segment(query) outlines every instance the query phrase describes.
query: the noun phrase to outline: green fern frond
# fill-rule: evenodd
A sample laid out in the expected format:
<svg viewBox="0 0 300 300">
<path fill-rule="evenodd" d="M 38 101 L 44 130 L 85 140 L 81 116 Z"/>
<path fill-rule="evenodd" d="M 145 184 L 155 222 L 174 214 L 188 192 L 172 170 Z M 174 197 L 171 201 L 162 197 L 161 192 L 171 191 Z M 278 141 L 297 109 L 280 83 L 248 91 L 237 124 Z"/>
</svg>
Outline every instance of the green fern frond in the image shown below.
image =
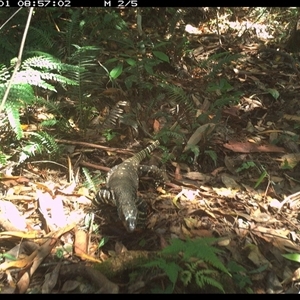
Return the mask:
<svg viewBox="0 0 300 300">
<path fill-rule="evenodd" d="M 77 65 L 77 69 L 71 72 L 68 72 L 69 78 L 70 78 L 78 83 L 78 85 L 72 88 L 69 92 L 69 96 L 77 100 L 77 108 L 79 112 L 79 128 L 85 128 L 88 124 L 90 111 L 93 106 L 93 102 L 90 96 L 91 90 L 98 89 L 99 87 L 99 83 L 102 79 L 99 73 L 95 73 L 95 69 L 99 67 L 96 63 L 96 53 L 95 51 L 99 48 L 87 46 L 81 47 L 77 45 L 73 45 L 76 49 L 75 53 L 71 57 L 70 61 Z"/>
<path fill-rule="evenodd" d="M 19 106 L 14 103 L 10 101 L 5 103 L 5 111 L 10 125 L 16 135 L 16 137 L 19 141 L 22 137 L 23 139 L 23 132 L 20 121 L 19 108 Z"/>
<path fill-rule="evenodd" d="M 217 288 L 224 293 L 225 293 L 224 289 L 221 283 L 213 278 L 206 275 L 210 275 L 217 274 L 217 272 L 213 270 L 201 270 L 195 273 L 195 281 L 197 285 L 201 288 L 202 288 L 207 285 L 209 285 Z"/>
<path fill-rule="evenodd" d="M 149 262 L 143 265 L 143 266 L 148 268 L 153 267 L 158 267 L 165 272 L 169 279 L 172 283 L 173 289 L 175 285 L 178 277 L 179 272 L 183 269 L 176 263 L 174 262 L 168 262 L 164 259 L 162 258 L 156 258 L 158 259 Z"/>
<path fill-rule="evenodd" d="M 77 85 L 79 84 L 75 81 L 59 74 L 49 73 L 42 73 L 41 76 L 42 79 L 51 80 L 57 82 L 61 84 L 72 85 Z"/>
<path fill-rule="evenodd" d="M 15 79 L 15 83 L 26 83 L 50 90 L 55 91 L 55 87 L 44 80 L 53 81 L 62 84 L 77 85 L 77 82 L 62 75 L 56 73 L 68 69 L 73 71 L 77 69 L 76 67 L 61 63 L 60 61 L 48 55 L 49 56 L 37 56 L 29 58 L 24 61 L 21 66 L 21 70 L 17 73 Z"/>
<path fill-rule="evenodd" d="M 11 156 L 7 155 L 0 150 L 0 165 L 2 165 L 2 166 L 7 164 L 8 160 L 10 157 Z"/>
<path fill-rule="evenodd" d="M 10 74 L 6 66 L 4 65 L 0 65 L 0 82 L 2 83 L 6 83 L 9 79 L 10 78 Z"/>
<path fill-rule="evenodd" d="M 192 274 L 189 270 L 185 270 L 181 272 L 180 273 L 180 279 L 185 287 L 189 284 L 191 283 L 192 278 Z"/>
<path fill-rule="evenodd" d="M 195 257 L 209 264 L 219 270 L 225 273 L 229 274 L 228 270 L 220 260 L 216 254 L 222 251 L 217 248 L 211 245 L 219 239 L 213 238 L 200 238 L 198 239 L 183 241 L 179 239 L 172 239 L 171 243 L 169 246 L 162 250 L 162 254 L 169 254 L 174 255 L 179 253 L 183 253 L 183 260 L 188 261 L 191 257 Z"/>
<path fill-rule="evenodd" d="M 47 90 L 56 91 L 55 87 L 53 85 L 49 84 L 42 79 L 42 77 L 43 73 L 39 71 L 31 69 L 32 70 L 27 70 L 18 72 L 15 77 L 14 80 L 14 84 L 27 84 L 39 87 Z"/>
<path fill-rule="evenodd" d="M 195 103 L 191 98 L 181 87 L 170 85 L 163 85 L 165 90 L 168 95 L 170 100 L 171 100 L 171 104 L 174 108 L 174 116 L 176 113 L 177 117 L 177 121 L 181 124 L 186 125 L 184 124 L 188 124 L 191 128 L 195 122 L 192 121 L 195 120 L 196 116 L 196 112 L 197 108 Z M 179 106 L 179 112 L 178 110 L 177 105 Z"/>
<path fill-rule="evenodd" d="M 55 139 L 46 132 L 29 132 L 27 133 L 30 137 L 30 138 L 27 144 L 22 149 L 20 153 L 19 163 L 23 162 L 30 157 L 31 157 L 37 154 L 47 153 L 48 154 L 52 157 L 56 156 L 59 152 L 60 150 L 57 143 L 56 143 Z"/>
<path fill-rule="evenodd" d="M 164 142 L 162 143 L 168 144 L 171 137 L 177 143 L 181 144 L 185 139 L 184 133 L 175 131 L 177 129 L 172 130 L 165 128 L 163 128 L 156 137 L 158 139 L 162 141 Z"/>
<path fill-rule="evenodd" d="M 52 55 L 48 53 L 41 51 L 30 51 L 26 54 L 32 56 L 28 58 L 22 63 L 22 67 L 25 62 L 25 66 L 29 68 L 39 68 L 43 70 L 49 70 L 47 71 L 55 70 L 61 72 L 68 72 L 77 71 L 78 67 L 70 64 L 64 63 L 63 63 L 58 59 Z"/>
<path fill-rule="evenodd" d="M 243 56 L 244 55 L 238 54 L 233 54 L 229 52 L 225 51 L 226 52 L 217 53 L 212 55 L 205 61 L 200 64 L 201 67 L 211 67 L 211 71 L 209 72 L 207 76 L 215 76 L 223 67 L 223 66 L 228 64 L 235 60 L 236 60 Z"/>
<path fill-rule="evenodd" d="M 42 70 L 61 70 L 61 67 L 62 63 L 57 59 L 52 56 L 48 55 L 46 57 L 45 53 L 41 52 L 40 52 L 39 56 L 35 56 L 25 59 L 22 64 L 22 69 L 26 70 L 34 68 L 38 68 Z"/>
<path fill-rule="evenodd" d="M 72 10 L 70 22 L 67 24 L 66 33 L 65 38 L 66 36 L 66 44 L 68 57 L 72 56 L 71 55 L 71 46 L 73 42 L 74 44 L 74 38 L 77 36 L 75 31 L 79 32 L 79 23 L 80 11 L 78 10 Z"/>
<path fill-rule="evenodd" d="M 101 131 L 105 131 L 106 130 L 115 128 L 118 120 L 121 119 L 125 109 L 121 108 L 129 105 L 127 101 L 118 101 L 115 106 L 111 109 L 109 113 L 106 117 L 102 125 L 101 126 Z"/>
<path fill-rule="evenodd" d="M 27 44 L 34 48 L 34 44 L 37 47 L 45 49 L 49 49 L 54 46 L 54 41 L 51 36 L 53 32 L 50 31 L 49 28 L 42 28 L 42 29 L 34 27 L 35 26 L 30 26 L 30 31 L 28 35 L 28 39 Z"/>
<path fill-rule="evenodd" d="M 86 180 L 85 183 L 85 187 L 94 192 L 96 192 L 97 188 L 92 177 L 91 176 L 88 170 L 88 169 L 83 167 L 82 170 Z"/>
<path fill-rule="evenodd" d="M 180 87 L 172 85 L 164 85 L 164 89 L 165 88 L 167 93 L 171 100 L 175 101 L 177 103 L 184 103 L 189 102 L 189 99 L 185 91 Z"/>
<path fill-rule="evenodd" d="M 57 125 L 59 121 L 57 119 L 53 118 L 54 119 L 50 119 L 42 121 L 40 124 L 41 127 L 52 127 L 56 125 L 56 123 Z"/>
<path fill-rule="evenodd" d="M 28 104 L 32 104 L 36 99 L 36 97 L 34 94 L 33 88 L 28 84 L 13 84 L 10 89 L 8 97 L 8 101 L 13 102 L 15 106 L 19 106 L 19 108 L 24 106 L 24 103 Z M 0 98 L 3 98 L 5 92 L 7 88 L 7 84 L 0 84 Z"/>
</svg>

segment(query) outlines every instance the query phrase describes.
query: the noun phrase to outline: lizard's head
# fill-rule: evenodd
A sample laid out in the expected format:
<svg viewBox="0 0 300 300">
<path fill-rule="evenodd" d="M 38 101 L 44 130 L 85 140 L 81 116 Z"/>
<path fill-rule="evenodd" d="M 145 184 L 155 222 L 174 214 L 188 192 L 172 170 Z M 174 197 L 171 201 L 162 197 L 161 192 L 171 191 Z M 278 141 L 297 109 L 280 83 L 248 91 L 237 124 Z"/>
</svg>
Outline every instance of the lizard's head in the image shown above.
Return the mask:
<svg viewBox="0 0 300 300">
<path fill-rule="evenodd" d="M 124 226 L 126 227 L 127 231 L 132 232 L 136 229 L 137 223 L 138 210 L 137 209 L 135 205 L 126 204 L 121 206 L 118 211 L 119 217 L 123 222 Z"/>
</svg>

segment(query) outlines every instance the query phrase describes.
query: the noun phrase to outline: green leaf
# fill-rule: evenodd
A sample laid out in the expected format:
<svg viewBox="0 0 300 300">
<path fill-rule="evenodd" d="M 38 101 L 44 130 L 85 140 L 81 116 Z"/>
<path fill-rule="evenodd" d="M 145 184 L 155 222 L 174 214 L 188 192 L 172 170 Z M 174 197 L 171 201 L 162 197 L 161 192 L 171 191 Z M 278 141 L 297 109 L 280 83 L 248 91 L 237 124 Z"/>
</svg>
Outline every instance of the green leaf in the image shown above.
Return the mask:
<svg viewBox="0 0 300 300">
<path fill-rule="evenodd" d="M 11 254 L 7 253 L 3 253 L 2 255 L 1 253 L 1 257 L 8 259 L 12 261 L 16 261 L 18 259 L 16 257 Z"/>
<path fill-rule="evenodd" d="M 265 178 L 266 178 L 268 174 L 267 173 L 266 171 L 263 171 L 256 183 L 254 187 L 255 190 L 260 184 L 261 184 L 264 179 Z"/>
<path fill-rule="evenodd" d="M 165 62 L 169 63 L 170 61 L 169 62 L 169 57 L 164 53 L 160 51 L 153 51 L 153 55 L 159 59 Z"/>
<path fill-rule="evenodd" d="M 292 253 L 288 254 L 283 254 L 281 255 L 287 259 L 292 260 L 290 261 L 300 262 L 300 254 L 298 253 Z"/>
<path fill-rule="evenodd" d="M 276 89 L 269 88 L 268 90 L 267 88 L 267 92 L 271 94 L 275 100 L 277 100 L 280 94 L 279 93 Z"/>
<path fill-rule="evenodd" d="M 121 75 L 123 70 L 123 64 L 119 64 L 119 65 L 110 71 L 110 77 L 113 79 L 115 79 Z"/>
<path fill-rule="evenodd" d="M 147 72 L 152 75 L 154 74 L 152 66 L 149 64 L 145 64 L 144 67 Z"/>
<path fill-rule="evenodd" d="M 215 166 L 217 165 L 217 155 L 215 151 L 211 150 L 206 150 L 205 153 L 206 155 L 207 153 L 214 162 Z"/>
<path fill-rule="evenodd" d="M 125 60 L 130 66 L 136 66 L 136 61 L 134 59 L 130 58 L 129 58 Z"/>
<path fill-rule="evenodd" d="M 99 248 L 103 247 L 108 241 L 109 239 L 109 237 L 104 236 L 101 240 L 98 245 L 98 249 Z"/>
<path fill-rule="evenodd" d="M 171 282 L 172 282 L 173 286 L 174 287 L 176 283 L 178 276 L 178 274 L 181 269 L 179 265 L 174 262 L 170 262 L 165 265 L 164 268 L 163 268 Z"/>
</svg>

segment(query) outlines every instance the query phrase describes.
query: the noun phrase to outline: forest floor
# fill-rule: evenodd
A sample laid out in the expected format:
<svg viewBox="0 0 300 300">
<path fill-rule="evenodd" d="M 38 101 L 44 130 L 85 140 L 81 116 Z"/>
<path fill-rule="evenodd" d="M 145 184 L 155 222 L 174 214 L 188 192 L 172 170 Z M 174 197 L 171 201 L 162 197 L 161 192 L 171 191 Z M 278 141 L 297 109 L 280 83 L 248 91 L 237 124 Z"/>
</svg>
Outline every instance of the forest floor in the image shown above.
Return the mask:
<svg viewBox="0 0 300 300">
<path fill-rule="evenodd" d="M 1 176 L 0 183 L 5 193 L 1 200 L 0 226 L 6 230 L 0 233 L 1 246 L 5 251 L 1 258 L 1 292 L 10 293 L 16 290 L 21 293 L 88 293 L 92 292 L 113 293 L 143 293 L 169 291 L 170 282 L 175 284 L 170 288 L 173 293 L 205 293 L 221 291 L 215 283 L 201 285 L 196 279 L 186 284 L 179 280 L 184 263 L 193 277 L 201 269 L 219 270 L 212 278 L 221 284 L 227 293 L 298 293 L 300 241 L 299 228 L 300 185 L 299 180 L 299 105 L 300 75 L 299 66 L 283 46 L 272 41 L 273 37 L 263 35 L 271 24 L 260 24 L 255 34 L 239 37 L 223 32 L 218 36 L 205 27 L 186 27 L 192 59 L 179 60 L 179 72 L 172 72 L 162 64 L 155 72 L 163 72 L 169 83 L 186 91 L 197 106 L 197 116 L 205 113 L 210 108 L 206 122 L 184 132 L 186 140 L 180 144 L 176 139 L 155 150 L 143 163 L 157 165 L 169 155 L 164 167 L 169 180 L 156 191 L 151 178 L 141 178 L 138 194 L 149 206 L 146 228 L 129 234 L 119 220 L 115 207 L 105 206 L 95 207 L 92 202 L 94 194 L 82 184 L 81 169 L 88 168 L 95 176 L 100 174 L 104 186 L 105 174 L 110 168 L 147 146 L 148 138 L 139 136 L 129 142 L 123 139 L 131 134 L 121 129 L 121 134 L 111 141 L 91 138 L 98 135 L 97 129 L 90 129 L 88 133 L 57 140 L 69 152 L 55 162 L 42 159 L 25 163 L 18 176 Z M 201 245 L 188 243 L 203 238 L 213 238 L 210 250 L 218 247 L 217 257 L 232 275 L 223 280 L 215 259 L 207 256 L 193 268 L 192 263 L 183 259 L 185 252 L 201 251 Z M 213 85 L 207 74 L 212 74 L 217 66 L 212 63 L 203 65 L 210 55 L 227 52 L 221 71 L 216 70 Z M 167 248 L 174 252 L 176 248 L 170 241 L 176 238 L 187 242 L 186 246 L 181 245 L 172 261 L 162 259 L 158 253 Z M 165 119 L 158 115 L 146 125 L 148 131 L 158 133 L 164 126 Z M 106 93 L 120 101 L 120 89 L 110 88 Z M 139 119 L 143 120 L 147 105 L 146 101 L 140 106 Z M 178 150 L 182 157 L 189 157 L 186 161 L 175 160 Z M 160 106 L 153 108 L 153 113 L 169 108 Z M 172 115 L 170 124 L 179 120 Z M 200 152 L 191 151 L 197 144 Z"/>
</svg>

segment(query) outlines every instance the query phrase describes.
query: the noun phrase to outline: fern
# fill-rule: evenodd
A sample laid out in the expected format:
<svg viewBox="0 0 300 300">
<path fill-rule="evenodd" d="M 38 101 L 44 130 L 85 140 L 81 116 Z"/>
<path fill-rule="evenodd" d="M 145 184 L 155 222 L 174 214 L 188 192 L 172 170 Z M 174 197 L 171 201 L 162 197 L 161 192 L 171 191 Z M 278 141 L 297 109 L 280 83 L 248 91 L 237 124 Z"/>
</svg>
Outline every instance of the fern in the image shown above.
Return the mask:
<svg viewBox="0 0 300 300">
<path fill-rule="evenodd" d="M 7 155 L 0 150 L 0 166 L 6 165 L 10 156 Z"/>
<path fill-rule="evenodd" d="M 97 188 L 95 183 L 94 181 L 96 180 L 92 179 L 92 178 L 88 170 L 88 169 L 83 167 L 82 170 L 86 180 L 85 183 L 85 187 L 94 192 L 96 192 Z"/>
<path fill-rule="evenodd" d="M 36 104 L 40 102 L 40 98 L 36 97 L 34 93 L 33 86 L 35 86 L 45 90 L 56 91 L 56 89 L 53 83 L 58 83 L 62 85 L 75 85 L 78 83 L 57 72 L 73 71 L 78 68 L 67 64 L 61 63 L 61 62 L 49 54 L 40 52 L 36 52 L 39 56 L 36 55 L 25 60 L 22 64 L 14 79 L 14 82 L 10 89 L 7 101 L 5 104 L 5 110 L 11 127 L 16 135 L 17 139 L 21 139 L 23 136 L 20 120 L 20 109 L 22 109 L 28 105 Z M 0 98 L 2 98 L 6 90 L 8 81 L 10 74 L 8 68 L 1 64 L 0 71 L 0 83 Z M 30 145 L 27 152 L 31 155 L 39 150 Z"/>
<path fill-rule="evenodd" d="M 174 115 L 176 112 L 177 116 L 177 121 L 183 126 L 189 125 L 191 129 L 194 125 L 196 117 L 196 110 L 197 108 L 195 104 L 190 97 L 182 88 L 176 86 L 170 85 L 163 85 L 169 97 L 169 98 L 174 102 L 170 104 L 174 107 Z M 179 107 L 179 112 L 176 106 L 177 104 Z"/>
<path fill-rule="evenodd" d="M 25 106 L 33 103 L 36 98 L 33 91 L 32 87 L 28 84 L 13 84 L 10 90 L 7 101 L 5 104 L 5 112 L 7 116 L 10 125 L 13 131 L 16 135 L 16 137 L 19 141 L 23 136 L 23 131 L 21 127 L 20 118 L 20 114 L 19 110 Z M 0 86 L 0 99 L 3 98 L 7 85 L 3 82 Z"/>
<path fill-rule="evenodd" d="M 99 68 L 96 62 L 96 51 L 100 50 L 96 47 L 89 46 L 81 47 L 77 45 L 73 45 L 76 50 L 72 56 L 70 60 L 77 65 L 77 69 L 72 72 L 68 72 L 71 78 L 76 82 L 77 82 L 77 86 L 70 90 L 70 96 L 74 96 L 72 98 L 76 100 L 77 106 L 79 113 L 79 126 L 84 129 L 88 126 L 88 121 L 90 118 L 90 113 L 93 108 L 93 101 L 90 94 L 91 90 L 98 89 L 99 82 L 101 81 L 101 77 L 96 77 L 101 74 L 95 74 L 95 68 Z"/>
<path fill-rule="evenodd" d="M 75 38 L 77 35 L 77 37 L 79 36 L 74 33 L 77 33 L 79 28 L 79 23 L 80 11 L 78 10 L 72 10 L 71 17 L 66 27 L 66 35 L 65 33 L 66 41 L 67 57 L 70 57 L 71 55 L 71 47 L 74 42 L 75 42 Z"/>
<path fill-rule="evenodd" d="M 40 126 L 48 127 L 55 126 L 59 129 L 66 133 L 71 132 L 73 129 L 70 123 L 63 113 L 62 110 L 62 103 L 55 103 L 51 101 L 48 101 L 42 98 L 38 98 L 36 103 L 45 106 L 48 110 L 49 112 L 53 113 L 56 117 L 41 122 Z"/>
<path fill-rule="evenodd" d="M 7 115 L 11 128 L 12 126 L 13 131 L 16 135 L 16 137 L 19 141 L 23 136 L 23 131 L 21 127 L 19 111 L 19 107 L 18 105 L 13 103 L 14 102 L 6 102 L 5 107 L 5 111 Z"/>
<path fill-rule="evenodd" d="M 163 128 L 159 133 L 156 138 L 162 140 L 164 144 L 168 144 L 170 142 L 170 138 L 172 138 L 177 144 L 181 144 L 184 142 L 185 138 L 184 133 L 180 132 L 176 129 L 172 130 L 165 128 Z"/>
<path fill-rule="evenodd" d="M 177 239 L 172 239 L 170 246 L 162 250 L 162 254 L 169 254 L 173 255 L 177 254 L 181 252 L 183 253 L 183 260 L 186 261 L 191 257 L 195 257 L 209 264 L 223 272 L 229 274 L 226 268 L 216 255 L 221 252 L 218 248 L 212 247 L 214 246 L 210 245 L 218 240 L 214 238 L 202 238 L 200 239 L 190 240 L 184 241 Z"/>
<path fill-rule="evenodd" d="M 6 66 L 4 65 L 0 65 L 0 83 L 5 83 L 9 80 L 10 76 L 10 74 Z"/>
<path fill-rule="evenodd" d="M 211 275 L 215 275 L 218 273 L 214 270 L 209 270 L 200 270 L 194 274 L 196 284 L 201 288 L 202 288 L 206 285 L 209 285 L 217 288 L 223 292 L 224 294 L 225 292 L 223 286 L 218 281 L 211 277 Z"/>
<path fill-rule="evenodd" d="M 143 266 L 148 268 L 151 267 L 158 267 L 166 272 L 166 274 L 171 282 L 172 284 L 172 289 L 174 289 L 178 277 L 179 271 L 183 270 L 182 269 L 177 263 L 173 262 L 168 262 L 163 258 L 156 258 L 158 259 L 149 262 L 143 265 Z"/>
<path fill-rule="evenodd" d="M 210 71 L 207 76 L 212 77 L 216 75 L 223 67 L 223 66 L 228 64 L 235 60 L 236 60 L 243 56 L 240 54 L 233 54 L 229 52 L 225 52 L 217 53 L 212 55 L 205 61 L 200 64 L 200 67 L 206 68 L 210 68 Z"/>
<path fill-rule="evenodd" d="M 10 89 L 8 99 L 7 101 L 12 102 L 20 107 L 24 106 L 24 104 L 28 105 L 34 103 L 34 102 L 36 98 L 34 94 L 34 92 L 32 88 L 29 84 L 13 84 Z M 7 85 L 3 83 L 4 84 L 0 84 L 0 98 L 3 98 Z"/>
<path fill-rule="evenodd" d="M 54 44 L 54 40 L 52 37 L 53 31 L 51 31 L 49 27 L 47 29 L 46 27 L 42 28 L 37 28 L 31 25 L 30 30 L 30 31 L 27 38 L 27 44 L 28 46 L 29 44 L 32 49 L 36 48 L 43 49 L 48 49 L 52 48 Z"/>
<path fill-rule="evenodd" d="M 45 132 L 28 132 L 28 133 L 31 137 L 31 138 L 24 147 L 21 148 L 19 162 L 20 164 L 30 157 L 35 156 L 33 155 L 45 153 L 49 155 L 50 157 L 54 157 L 58 155 L 60 149 L 59 148 L 54 138 L 47 133 Z"/>
<path fill-rule="evenodd" d="M 102 131 L 115 128 L 116 125 L 118 120 L 121 118 L 124 112 L 124 109 L 121 107 L 125 107 L 129 105 L 127 101 L 118 101 L 114 107 L 112 108 L 101 126 L 101 131 Z"/>
<path fill-rule="evenodd" d="M 21 66 L 21 70 L 17 74 L 15 78 L 15 84 L 26 83 L 50 90 L 55 91 L 55 89 L 53 85 L 46 82 L 46 80 L 56 82 L 65 85 L 77 85 L 77 82 L 62 75 L 56 73 L 59 71 L 72 70 L 77 69 L 73 66 L 62 63 L 53 57 L 40 53 L 40 56 L 37 56 L 29 58 L 24 61 Z"/>
<path fill-rule="evenodd" d="M 229 272 L 217 256 L 221 251 L 211 245 L 218 240 L 214 238 L 202 238 L 199 239 L 183 241 L 178 239 L 173 239 L 170 245 L 160 252 L 161 256 L 156 259 L 145 264 L 143 266 L 148 268 L 153 267 L 158 267 L 164 271 L 171 282 L 174 289 L 176 283 L 179 277 L 185 287 L 190 284 L 193 278 L 198 287 L 202 288 L 206 285 L 210 285 L 224 292 L 223 285 L 211 276 L 218 274 L 218 270 L 230 276 L 231 276 Z M 184 264 L 184 268 L 180 266 Z"/>
</svg>

